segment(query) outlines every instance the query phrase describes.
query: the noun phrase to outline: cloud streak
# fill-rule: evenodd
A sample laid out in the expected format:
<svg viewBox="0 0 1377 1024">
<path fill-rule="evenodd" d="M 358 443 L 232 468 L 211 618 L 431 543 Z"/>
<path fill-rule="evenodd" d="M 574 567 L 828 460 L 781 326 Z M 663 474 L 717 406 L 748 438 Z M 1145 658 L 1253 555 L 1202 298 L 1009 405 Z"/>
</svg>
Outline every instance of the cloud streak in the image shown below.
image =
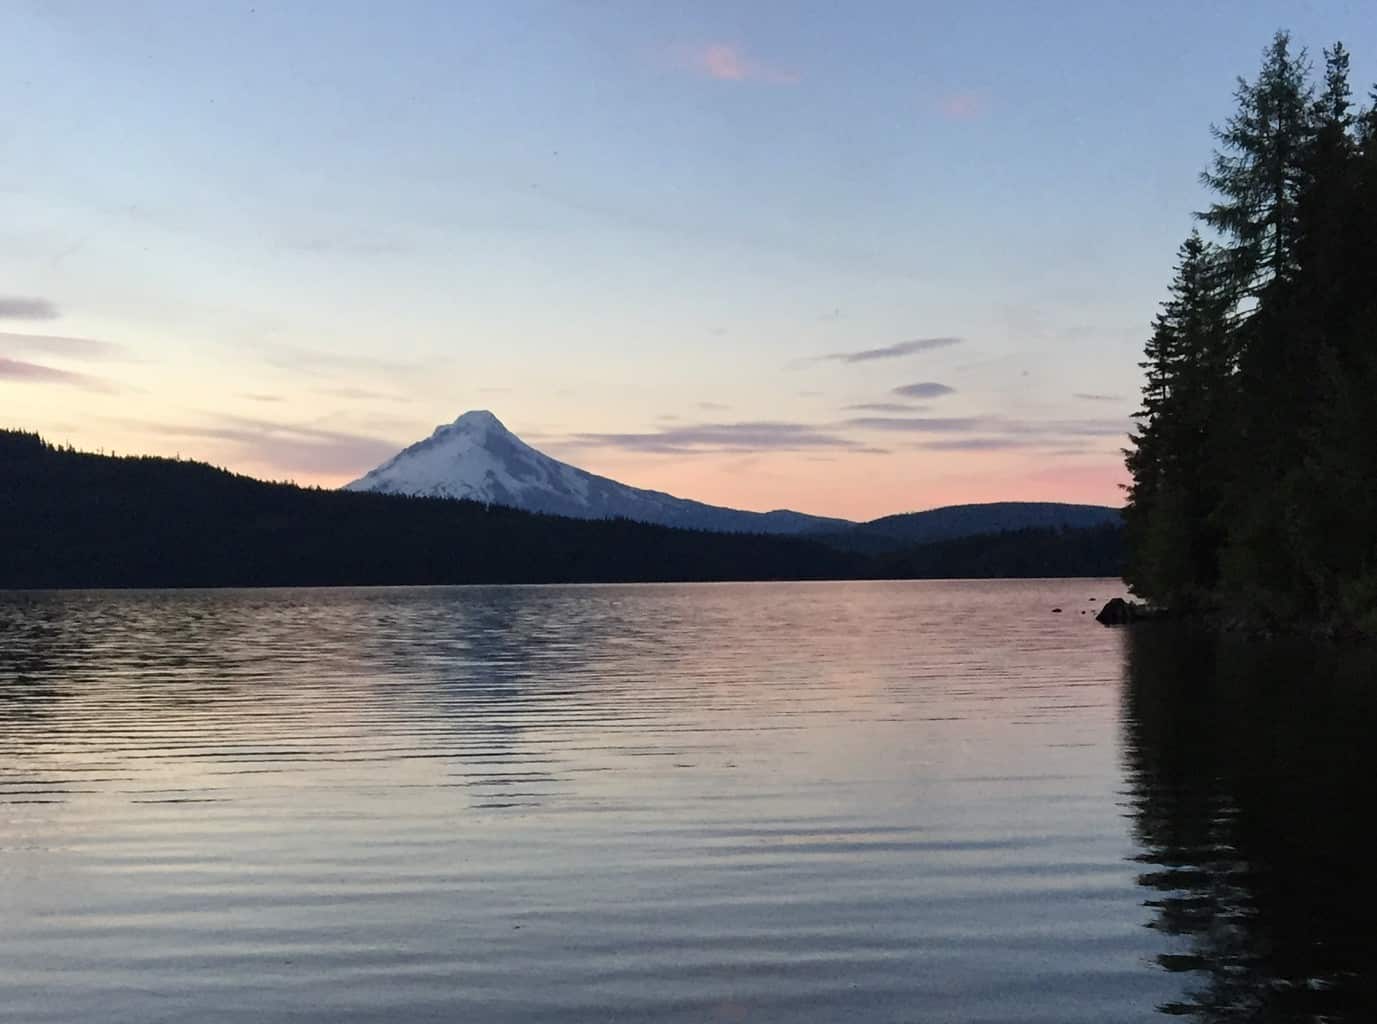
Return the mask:
<svg viewBox="0 0 1377 1024">
<path fill-rule="evenodd" d="M 47 320 L 57 319 L 60 315 L 55 305 L 49 301 L 41 298 L 0 296 L 0 319 Z"/>
<path fill-rule="evenodd" d="M 268 345 L 263 350 L 265 360 L 269 365 L 309 375 L 324 376 L 337 373 L 359 372 L 380 373 L 396 375 L 433 373 L 437 367 L 432 363 L 414 362 L 402 362 L 370 356 L 328 352 L 285 345 Z"/>
<path fill-rule="evenodd" d="M 637 433 L 573 433 L 553 440 L 557 446 L 572 449 L 609 449 L 646 454 L 681 455 L 780 452 L 845 452 L 855 454 L 881 454 L 889 451 L 864 438 L 865 434 L 883 433 L 913 436 L 913 447 L 936 452 L 964 452 L 1032 450 L 1051 451 L 1086 450 L 1077 446 L 1104 438 L 1127 436 L 1131 425 L 1127 419 L 1021 420 L 992 415 L 938 417 L 917 415 L 924 407 L 894 403 L 864 403 L 847 409 L 898 411 L 906 416 L 860 416 L 823 424 L 769 421 L 680 423 L 665 415 L 658 418 L 661 424 L 651 430 Z"/>
<path fill-rule="evenodd" d="M 844 421 L 847 426 L 861 429 L 887 432 L 923 434 L 980 433 L 1010 437 L 1029 437 L 1064 440 L 1068 437 L 1115 437 L 1127 435 L 1133 427 L 1129 419 L 1089 419 L 1036 421 L 1014 420 L 1000 416 L 942 417 L 860 417 Z"/>
<path fill-rule="evenodd" d="M 994 417 L 859 417 L 845 420 L 847 426 L 869 430 L 910 433 L 933 433 L 972 432 L 990 428 L 999 421 Z"/>
<path fill-rule="evenodd" d="M 331 387 L 329 388 L 317 388 L 315 393 L 337 398 L 362 401 L 381 401 L 400 402 L 409 401 L 404 396 L 362 388 L 350 387 Z"/>
<path fill-rule="evenodd" d="M 0 348 L 12 352 L 40 353 L 78 359 L 110 359 L 120 357 L 125 352 L 121 346 L 100 340 L 74 337 L 32 334 L 0 331 Z"/>
<path fill-rule="evenodd" d="M 85 390 L 110 393 L 117 389 L 109 382 L 99 378 L 24 361 L 0 357 L 0 379 L 24 383 L 55 384 L 77 387 Z"/>
<path fill-rule="evenodd" d="M 706 423 L 665 427 L 647 433 L 584 433 L 571 435 L 563 442 L 572 447 L 610 448 L 641 453 L 672 454 L 735 453 L 758 451 L 797 451 L 821 449 L 845 449 L 864 451 L 871 447 L 813 425 L 789 422 L 758 421 L 731 423 Z"/>
<path fill-rule="evenodd" d="M 896 358 L 953 346 L 961 343 L 963 339 L 955 336 L 941 336 L 907 340 L 886 346 L 854 351 L 832 353 L 817 357 L 817 361 L 833 361 L 851 364 L 886 359 Z"/>
<path fill-rule="evenodd" d="M 937 382 L 920 382 L 893 388 L 892 393 L 906 398 L 917 399 L 932 399 L 955 393 L 955 389 Z"/>
<path fill-rule="evenodd" d="M 904 403 L 886 402 L 875 402 L 873 403 L 857 403 L 844 406 L 843 411 L 877 412 L 892 413 L 917 414 L 926 411 L 926 407 Z"/>
<path fill-rule="evenodd" d="M 713 42 L 690 52 L 685 62 L 688 67 L 700 75 L 719 81 L 739 82 L 748 81 L 758 81 L 780 85 L 792 85 L 800 82 L 800 75 L 793 71 L 767 63 L 746 54 L 740 46 L 723 42 Z"/>
<path fill-rule="evenodd" d="M 1083 400 L 1098 402 L 1115 402 L 1124 400 L 1122 396 L 1114 394 L 1086 393 L 1074 393 L 1072 397 Z"/>
<path fill-rule="evenodd" d="M 227 455 L 233 461 L 250 462 L 286 472 L 331 475 L 359 475 L 398 452 L 401 446 L 384 438 L 305 425 L 277 423 L 245 417 L 223 416 L 205 425 L 138 422 L 130 425 L 165 437 L 216 442 L 227 446 Z"/>
<path fill-rule="evenodd" d="M 930 451 L 983 452 L 1015 451 L 1033 449 L 1046 450 L 1050 444 L 1061 444 L 1058 442 L 1043 438 L 1028 438 L 992 437 L 988 438 L 951 438 L 925 442 L 919 445 L 921 449 Z M 1068 449 L 1061 446 L 1056 454 L 1079 453 L 1084 449 Z"/>
</svg>

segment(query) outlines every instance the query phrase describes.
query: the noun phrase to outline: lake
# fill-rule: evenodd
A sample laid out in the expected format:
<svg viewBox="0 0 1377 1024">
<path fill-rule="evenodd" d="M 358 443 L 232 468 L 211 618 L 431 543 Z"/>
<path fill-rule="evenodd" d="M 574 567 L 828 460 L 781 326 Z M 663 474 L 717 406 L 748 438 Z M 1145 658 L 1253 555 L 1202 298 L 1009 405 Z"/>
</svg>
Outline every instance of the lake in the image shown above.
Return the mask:
<svg viewBox="0 0 1377 1024">
<path fill-rule="evenodd" d="M 1365 824 L 1377 802 L 1377 699 L 1371 665 L 1199 636 L 1167 625 L 1106 630 L 1092 616 L 1120 583 L 1074 580 L 0 594 L 0 1018 L 22 1022 L 613 1021 L 928 1022 L 1337 1021 L 1377 1020 L 1377 915 Z"/>
</svg>

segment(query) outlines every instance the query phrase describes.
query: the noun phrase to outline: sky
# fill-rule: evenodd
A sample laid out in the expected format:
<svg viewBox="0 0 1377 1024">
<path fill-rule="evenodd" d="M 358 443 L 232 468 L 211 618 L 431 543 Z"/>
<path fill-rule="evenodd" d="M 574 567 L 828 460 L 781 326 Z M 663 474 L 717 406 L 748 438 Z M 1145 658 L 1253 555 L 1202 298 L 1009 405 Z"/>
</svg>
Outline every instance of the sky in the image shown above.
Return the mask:
<svg viewBox="0 0 1377 1024">
<path fill-rule="evenodd" d="M 1352 49 L 1355 92 L 1377 79 L 1377 3 L 1358 2 L 773 3 L 101 3 L 5 0 L 0 16 L 0 422 L 86 449 L 199 458 L 259 477 L 342 485 L 468 409 L 488 408 L 531 445 L 596 473 L 717 504 L 864 518 L 954 503 L 1008 499 L 1118 503 L 1143 342 L 1193 215 L 1208 201 L 1197 179 L 1212 153 L 1210 126 L 1229 116 L 1236 75 L 1253 75 L 1272 32 L 1285 27 L 1313 53 L 1341 38 Z"/>
</svg>

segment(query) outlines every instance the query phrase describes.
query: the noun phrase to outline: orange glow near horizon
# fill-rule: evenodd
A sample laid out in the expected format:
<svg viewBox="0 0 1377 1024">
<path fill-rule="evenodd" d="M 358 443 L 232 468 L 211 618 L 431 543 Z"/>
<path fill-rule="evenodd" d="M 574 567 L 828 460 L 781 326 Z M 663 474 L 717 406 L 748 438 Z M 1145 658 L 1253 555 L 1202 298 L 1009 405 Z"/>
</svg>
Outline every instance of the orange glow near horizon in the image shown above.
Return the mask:
<svg viewBox="0 0 1377 1024">
<path fill-rule="evenodd" d="M 1117 506 L 1123 503 L 1122 485 L 1128 480 L 1121 461 L 1108 454 L 1099 458 L 1048 458 L 1041 460 L 1001 453 L 926 453 L 906 456 L 840 455 L 827 461 L 793 453 L 777 453 L 764 456 L 733 456 L 649 459 L 608 455 L 587 461 L 583 468 L 630 484 L 718 505 L 760 511 L 786 508 L 808 513 L 863 521 L 887 515 L 951 505 L 1003 501 L 1051 501 Z"/>
<path fill-rule="evenodd" d="M 1046 501 L 1115 506 L 1122 505 L 1126 471 L 1111 454 L 1100 458 L 1049 458 L 1039 461 L 1003 453 L 931 453 L 918 456 L 839 455 L 825 460 L 795 453 L 756 455 L 637 456 L 618 453 L 589 453 L 590 457 L 573 461 L 579 468 L 635 486 L 721 506 L 761 512 L 782 509 L 862 521 L 889 515 L 952 505 L 1009 501 Z M 340 487 L 354 477 L 330 474 L 311 477 L 296 475 L 298 484 Z M 259 477 L 268 467 L 243 466 L 239 470 Z"/>
</svg>

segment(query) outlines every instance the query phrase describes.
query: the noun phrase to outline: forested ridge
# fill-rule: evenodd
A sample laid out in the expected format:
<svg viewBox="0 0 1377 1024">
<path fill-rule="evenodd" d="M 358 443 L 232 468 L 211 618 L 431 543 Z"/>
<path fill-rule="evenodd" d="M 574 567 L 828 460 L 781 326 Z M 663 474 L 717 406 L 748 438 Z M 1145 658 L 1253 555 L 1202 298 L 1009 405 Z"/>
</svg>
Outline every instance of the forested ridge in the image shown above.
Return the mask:
<svg viewBox="0 0 1377 1024">
<path fill-rule="evenodd" d="M 1213 201 L 1197 216 L 1206 232 L 1193 231 L 1179 249 L 1174 278 L 1145 350 L 1143 404 L 1126 458 L 1131 477 L 1125 518 L 1127 547 L 1126 580 L 1138 595 L 1174 610 L 1219 614 L 1250 627 L 1377 633 L 1377 87 L 1364 107 L 1355 104 L 1349 82 L 1349 55 L 1340 43 L 1324 51 L 1320 69 L 1282 32 L 1273 39 L 1254 80 L 1239 79 L 1236 112 L 1214 131 L 1218 149 L 1203 176 Z"/>
<path fill-rule="evenodd" d="M 1113 524 L 1090 529 L 1033 529 L 983 535 L 868 554 L 843 550 L 813 539 L 683 530 L 616 519 L 571 519 L 464 501 L 323 490 L 255 480 L 196 462 L 150 457 L 115 457 L 53 447 L 31 432 L 0 431 L 0 587 L 143 587 L 512 583 L 1031 576 L 1113 576 L 1122 571 L 1121 528 Z"/>
</svg>

